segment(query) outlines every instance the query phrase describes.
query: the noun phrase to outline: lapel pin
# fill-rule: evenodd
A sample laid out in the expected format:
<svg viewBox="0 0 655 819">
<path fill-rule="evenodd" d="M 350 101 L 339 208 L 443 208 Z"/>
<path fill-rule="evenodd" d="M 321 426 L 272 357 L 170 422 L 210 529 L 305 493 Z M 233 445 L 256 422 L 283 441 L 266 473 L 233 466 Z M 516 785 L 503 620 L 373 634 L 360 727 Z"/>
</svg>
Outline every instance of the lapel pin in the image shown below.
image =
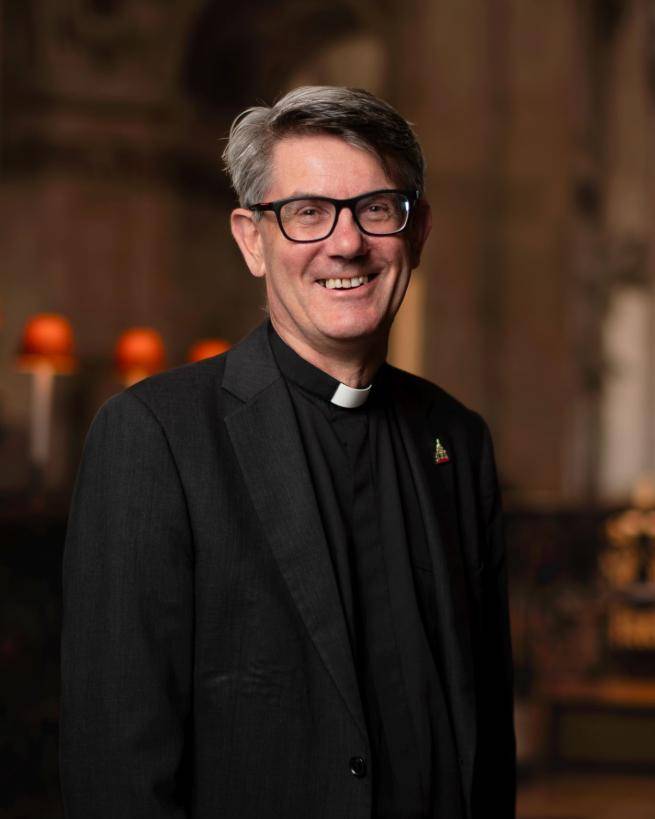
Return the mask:
<svg viewBox="0 0 655 819">
<path fill-rule="evenodd" d="M 443 445 L 438 437 L 435 440 L 434 462 L 437 464 L 449 463 L 450 459 L 448 453 L 446 449 Z"/>
</svg>

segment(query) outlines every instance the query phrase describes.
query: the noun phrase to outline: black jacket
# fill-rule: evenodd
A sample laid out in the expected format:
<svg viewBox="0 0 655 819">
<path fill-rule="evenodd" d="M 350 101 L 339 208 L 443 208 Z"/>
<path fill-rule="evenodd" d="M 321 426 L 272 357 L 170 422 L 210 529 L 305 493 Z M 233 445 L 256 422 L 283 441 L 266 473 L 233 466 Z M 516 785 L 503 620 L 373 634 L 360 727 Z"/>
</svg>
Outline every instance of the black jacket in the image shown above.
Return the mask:
<svg viewBox="0 0 655 819">
<path fill-rule="evenodd" d="M 228 819 L 371 819 L 371 769 L 367 765 L 369 745 L 344 617 L 290 398 L 273 358 L 263 325 L 225 354 L 154 376 L 109 399 L 99 410 L 88 433 L 71 506 L 64 557 L 60 766 L 64 802 L 68 819 Z M 433 384 L 393 368 L 393 384 L 433 560 L 440 625 L 438 652 L 455 732 L 469 819 L 514 817 L 514 747 L 511 655 L 500 505 L 491 442 L 483 420 Z M 449 461 L 435 464 L 435 438 L 447 449 Z"/>
</svg>

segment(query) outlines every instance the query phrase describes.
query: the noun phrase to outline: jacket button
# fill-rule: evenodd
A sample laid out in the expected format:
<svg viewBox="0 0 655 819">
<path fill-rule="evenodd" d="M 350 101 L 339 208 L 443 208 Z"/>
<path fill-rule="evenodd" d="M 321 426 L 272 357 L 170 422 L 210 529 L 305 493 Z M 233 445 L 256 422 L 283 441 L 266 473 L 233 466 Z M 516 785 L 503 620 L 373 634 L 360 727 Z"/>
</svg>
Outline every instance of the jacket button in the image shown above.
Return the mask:
<svg viewBox="0 0 655 819">
<path fill-rule="evenodd" d="M 349 762 L 350 768 L 351 773 L 355 776 L 360 778 L 365 777 L 367 768 L 365 759 L 359 756 L 356 756 L 351 758 Z"/>
</svg>

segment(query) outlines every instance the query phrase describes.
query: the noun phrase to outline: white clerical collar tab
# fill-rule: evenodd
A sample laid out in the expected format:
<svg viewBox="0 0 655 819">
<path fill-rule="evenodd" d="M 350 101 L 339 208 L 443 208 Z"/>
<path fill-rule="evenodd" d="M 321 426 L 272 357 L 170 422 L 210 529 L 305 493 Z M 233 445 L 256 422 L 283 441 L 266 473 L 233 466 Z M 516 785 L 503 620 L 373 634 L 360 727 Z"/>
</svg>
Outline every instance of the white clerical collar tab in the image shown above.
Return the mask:
<svg viewBox="0 0 655 819">
<path fill-rule="evenodd" d="M 353 388 L 340 382 L 337 388 L 331 399 L 331 402 L 341 407 L 352 409 L 359 407 L 366 402 L 372 385 L 364 388 Z"/>
</svg>

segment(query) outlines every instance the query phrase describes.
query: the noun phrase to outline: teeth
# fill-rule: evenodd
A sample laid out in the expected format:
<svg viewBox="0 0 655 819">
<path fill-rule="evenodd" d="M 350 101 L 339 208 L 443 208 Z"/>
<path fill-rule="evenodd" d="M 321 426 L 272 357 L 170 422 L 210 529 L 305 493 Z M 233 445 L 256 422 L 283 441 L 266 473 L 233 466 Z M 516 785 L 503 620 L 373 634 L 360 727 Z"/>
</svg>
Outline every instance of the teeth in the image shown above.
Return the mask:
<svg viewBox="0 0 655 819">
<path fill-rule="evenodd" d="M 319 283 L 328 289 L 345 289 L 354 288 L 364 284 L 368 283 L 369 279 L 368 275 L 349 278 L 332 278 L 324 280 L 319 280 Z"/>
</svg>

